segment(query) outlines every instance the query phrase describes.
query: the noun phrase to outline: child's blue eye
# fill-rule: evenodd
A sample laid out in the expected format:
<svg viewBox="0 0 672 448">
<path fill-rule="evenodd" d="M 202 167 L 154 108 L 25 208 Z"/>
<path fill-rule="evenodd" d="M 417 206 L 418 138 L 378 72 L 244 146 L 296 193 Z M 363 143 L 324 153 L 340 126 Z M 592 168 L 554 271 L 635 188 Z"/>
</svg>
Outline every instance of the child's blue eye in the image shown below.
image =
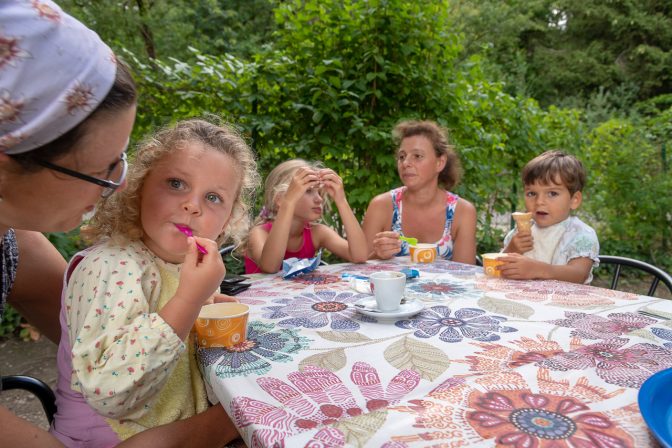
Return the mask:
<svg viewBox="0 0 672 448">
<path fill-rule="evenodd" d="M 218 195 L 214 193 L 210 193 L 206 195 L 206 199 L 211 202 L 216 203 L 221 203 L 222 201 L 221 197 Z"/>
<path fill-rule="evenodd" d="M 179 179 L 175 178 L 172 178 L 168 180 L 168 183 L 171 188 L 177 189 L 181 189 L 183 186 L 183 181 Z"/>
</svg>

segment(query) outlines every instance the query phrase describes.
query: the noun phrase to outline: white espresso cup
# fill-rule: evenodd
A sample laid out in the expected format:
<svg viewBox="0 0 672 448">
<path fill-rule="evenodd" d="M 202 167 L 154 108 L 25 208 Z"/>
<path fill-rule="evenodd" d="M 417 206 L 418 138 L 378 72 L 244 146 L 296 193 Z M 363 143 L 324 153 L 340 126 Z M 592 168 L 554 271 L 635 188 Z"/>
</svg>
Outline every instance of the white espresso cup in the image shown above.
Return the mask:
<svg viewBox="0 0 672 448">
<path fill-rule="evenodd" d="M 399 309 L 401 301 L 404 295 L 406 280 L 406 274 L 396 271 L 379 271 L 371 274 L 369 277 L 371 288 L 376 300 L 378 311 L 395 311 Z"/>
</svg>

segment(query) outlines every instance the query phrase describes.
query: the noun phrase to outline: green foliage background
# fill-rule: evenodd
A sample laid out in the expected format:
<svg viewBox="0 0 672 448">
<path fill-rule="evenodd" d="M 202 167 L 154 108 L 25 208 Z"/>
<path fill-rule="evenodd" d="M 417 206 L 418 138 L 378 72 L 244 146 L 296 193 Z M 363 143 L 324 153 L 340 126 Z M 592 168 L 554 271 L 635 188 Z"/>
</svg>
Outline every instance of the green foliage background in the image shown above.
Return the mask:
<svg viewBox="0 0 672 448">
<path fill-rule="evenodd" d="M 464 167 L 463 181 L 455 191 L 477 206 L 479 252 L 499 248 L 505 228 L 496 226 L 493 218 L 523 207 L 519 174 L 523 164 L 546 149 L 559 148 L 577 155 L 587 167 L 589 182 L 579 215 L 597 230 L 603 253 L 632 256 L 672 270 L 669 238 L 672 221 L 672 178 L 669 171 L 672 134 L 672 2 L 661 0 L 507 0 L 250 0 L 98 1 L 63 0 L 60 5 L 98 32 L 133 66 L 141 94 L 133 141 L 137 142 L 157 128 L 186 117 L 216 114 L 241 127 L 258 155 L 262 176 L 280 162 L 295 157 L 322 161 L 342 175 L 353 210 L 361 218 L 372 196 L 399 185 L 390 132 L 395 123 L 406 118 L 434 119 L 449 129 Z M 76 232 L 67 235 L 53 234 L 51 239 L 66 257 L 82 246 Z M 230 266 L 241 270 L 240 261 L 230 260 Z M 337 216 L 326 219 L 338 228 Z"/>
<path fill-rule="evenodd" d="M 479 251 L 498 248 L 504 229 L 493 226 L 493 217 L 522 207 L 519 171 L 528 160 L 546 149 L 560 148 L 578 155 L 588 169 L 589 183 L 580 215 L 598 230 L 604 253 L 629 255 L 670 268 L 672 263 L 668 244 L 672 205 L 669 170 L 672 106 L 669 78 L 672 67 L 672 8 L 664 2 L 542 0 L 505 2 L 465 0 L 346 0 L 234 1 L 200 0 L 193 2 L 133 2 L 121 10 L 116 3 L 64 2 L 64 6 L 98 30 L 133 66 L 142 93 L 134 137 L 135 141 L 161 126 L 179 119 L 213 112 L 242 127 L 258 154 L 263 175 L 283 160 L 294 157 L 321 160 L 343 175 L 350 203 L 360 218 L 373 195 L 398 185 L 390 131 L 395 123 L 406 118 L 434 119 L 448 128 L 462 160 L 465 174 L 457 192 L 475 204 L 479 212 Z M 148 58 L 140 29 L 143 24 L 152 29 L 157 59 Z M 645 64 L 644 55 L 658 54 L 658 60 Z"/>
</svg>

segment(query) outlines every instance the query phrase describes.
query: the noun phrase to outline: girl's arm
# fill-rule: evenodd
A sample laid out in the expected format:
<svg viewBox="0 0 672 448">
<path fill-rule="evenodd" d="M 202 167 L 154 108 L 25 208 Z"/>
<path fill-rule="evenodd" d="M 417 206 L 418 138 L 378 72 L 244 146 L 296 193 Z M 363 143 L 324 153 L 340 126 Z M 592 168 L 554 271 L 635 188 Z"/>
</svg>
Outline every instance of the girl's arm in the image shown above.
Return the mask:
<svg viewBox="0 0 672 448">
<path fill-rule="evenodd" d="M 12 447 L 35 448 L 64 448 L 64 445 L 59 442 L 53 435 L 22 418 L 18 417 L 4 407 L 0 406 L 0 432 L 4 446 Z"/>
<path fill-rule="evenodd" d="M 498 267 L 504 278 L 527 280 L 537 279 L 542 280 L 557 280 L 583 284 L 588 277 L 593 265 L 593 260 L 586 257 L 575 258 L 571 260 L 565 265 L 553 265 L 532 259 L 516 253 L 511 253 L 506 256 L 497 258 L 505 263 Z"/>
<path fill-rule="evenodd" d="M 209 407 L 206 411 L 183 420 L 179 420 L 143 431 L 120 443 L 116 448 L 142 448 L 154 446 L 160 446 L 164 448 L 178 448 L 187 446 L 191 448 L 203 447 L 208 448 L 223 447 L 233 440 L 239 437 L 238 431 L 221 404 Z"/>
<path fill-rule="evenodd" d="M 318 232 L 319 238 L 318 243 L 319 247 L 324 247 L 339 257 L 351 262 L 358 263 L 362 263 L 366 261 L 368 257 L 368 249 L 365 235 L 350 206 L 345 195 L 343 183 L 340 176 L 330 169 L 322 169 L 319 174 L 322 185 L 335 202 L 337 208 L 347 236 L 347 241 L 342 238 L 337 232 Z"/>
<path fill-rule="evenodd" d="M 367 246 L 369 254 L 368 259 L 387 259 L 391 258 L 401 250 L 401 242 L 397 233 L 391 231 L 391 225 L 393 208 L 389 193 L 383 193 L 371 200 L 363 220 L 362 228 L 367 242 Z"/>
<path fill-rule="evenodd" d="M 476 211 L 474 206 L 469 202 L 460 198 L 457 203 L 451 230 L 453 239 L 453 250 L 452 261 L 469 264 L 475 264 L 476 258 Z"/>
<path fill-rule="evenodd" d="M 276 273 L 281 269 L 289 238 L 295 210 L 296 203 L 309 188 L 317 187 L 319 180 L 318 173 L 308 168 L 299 168 L 293 177 L 287 190 L 282 196 L 278 208 L 278 212 L 270 232 L 261 231 L 255 233 L 254 242 L 251 235 L 249 256 L 264 273 Z M 261 232 L 266 233 L 264 236 Z"/>
</svg>

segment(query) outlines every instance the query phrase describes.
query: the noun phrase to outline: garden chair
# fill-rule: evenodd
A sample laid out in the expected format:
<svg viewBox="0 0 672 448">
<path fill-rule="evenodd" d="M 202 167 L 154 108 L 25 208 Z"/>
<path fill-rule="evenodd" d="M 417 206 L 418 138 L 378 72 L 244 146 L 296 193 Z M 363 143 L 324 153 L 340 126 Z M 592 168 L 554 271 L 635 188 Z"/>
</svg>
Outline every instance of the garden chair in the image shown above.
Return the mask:
<svg viewBox="0 0 672 448">
<path fill-rule="evenodd" d="M 53 422 L 56 411 L 55 394 L 47 384 L 40 380 L 29 376 L 17 375 L 1 376 L 1 390 L 12 390 L 16 389 L 25 390 L 36 396 L 40 401 L 50 425 Z"/>
<path fill-rule="evenodd" d="M 647 295 L 652 297 L 661 281 L 669 290 L 672 294 L 672 276 L 661 269 L 655 266 L 645 262 L 625 257 L 605 255 L 599 255 L 600 265 L 614 265 L 614 270 L 611 282 L 610 289 L 614 290 L 618 289 L 618 285 L 621 275 L 621 267 L 626 267 L 633 268 L 653 276 Z"/>
</svg>

